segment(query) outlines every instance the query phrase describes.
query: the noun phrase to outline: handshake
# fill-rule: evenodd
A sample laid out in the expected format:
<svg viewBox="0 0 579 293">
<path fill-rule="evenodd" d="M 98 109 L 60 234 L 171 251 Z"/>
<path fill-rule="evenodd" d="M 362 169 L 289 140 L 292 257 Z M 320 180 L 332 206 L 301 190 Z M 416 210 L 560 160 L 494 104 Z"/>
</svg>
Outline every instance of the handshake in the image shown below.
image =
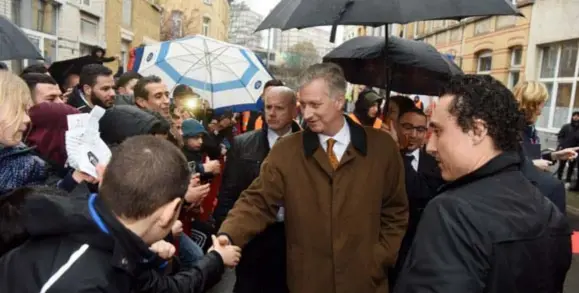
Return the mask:
<svg viewBox="0 0 579 293">
<path fill-rule="evenodd" d="M 218 237 L 212 234 L 212 241 L 213 245 L 207 252 L 216 251 L 221 257 L 225 266 L 231 268 L 237 266 L 240 260 L 241 256 L 241 248 L 237 246 L 231 245 L 229 240 L 226 236 L 222 235 Z M 160 257 L 164 259 L 170 259 L 175 254 L 176 250 L 174 246 L 170 243 L 163 240 L 161 240 L 151 245 L 150 250 L 156 253 Z"/>
</svg>

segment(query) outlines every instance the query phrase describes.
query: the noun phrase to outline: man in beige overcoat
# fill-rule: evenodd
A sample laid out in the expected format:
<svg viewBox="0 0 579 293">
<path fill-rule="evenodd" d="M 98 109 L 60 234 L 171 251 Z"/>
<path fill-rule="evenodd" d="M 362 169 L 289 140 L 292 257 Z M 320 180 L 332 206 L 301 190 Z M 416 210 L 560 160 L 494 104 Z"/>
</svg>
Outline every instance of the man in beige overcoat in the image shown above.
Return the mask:
<svg viewBox="0 0 579 293">
<path fill-rule="evenodd" d="M 342 70 L 335 64 L 315 64 L 301 73 L 298 97 L 307 126 L 306 130 L 284 138 L 274 146 L 262 165 L 259 177 L 243 192 L 221 227 L 219 235 L 219 242 L 243 246 L 253 237 L 275 221 L 279 207 L 284 207 L 287 241 L 288 286 L 291 293 L 367 293 L 388 292 L 387 269 L 395 264 L 398 250 L 407 226 L 408 208 L 404 177 L 403 165 L 397 145 L 388 133 L 358 125 L 343 115 L 342 111 L 345 101 L 346 82 Z"/>
</svg>

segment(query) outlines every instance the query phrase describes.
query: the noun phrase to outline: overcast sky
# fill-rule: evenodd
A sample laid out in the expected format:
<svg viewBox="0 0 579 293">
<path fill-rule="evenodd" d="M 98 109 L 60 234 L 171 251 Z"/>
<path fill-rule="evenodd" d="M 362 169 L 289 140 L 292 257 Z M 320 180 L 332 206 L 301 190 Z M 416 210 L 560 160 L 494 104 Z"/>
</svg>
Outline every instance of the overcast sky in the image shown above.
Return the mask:
<svg viewBox="0 0 579 293">
<path fill-rule="evenodd" d="M 257 12 L 261 14 L 265 17 L 274 8 L 277 3 L 279 3 L 279 0 L 245 0 L 246 4 L 248 4 L 252 10 Z M 241 0 L 236 0 L 239 1 Z"/>
</svg>

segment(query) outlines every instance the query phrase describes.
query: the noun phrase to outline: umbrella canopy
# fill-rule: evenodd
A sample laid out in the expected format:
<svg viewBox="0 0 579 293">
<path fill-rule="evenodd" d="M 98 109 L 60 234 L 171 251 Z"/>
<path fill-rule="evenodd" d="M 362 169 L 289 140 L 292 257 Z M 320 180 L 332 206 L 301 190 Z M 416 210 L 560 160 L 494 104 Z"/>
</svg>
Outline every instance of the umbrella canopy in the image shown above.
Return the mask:
<svg viewBox="0 0 579 293">
<path fill-rule="evenodd" d="M 442 87 L 452 75 L 462 74 L 462 70 L 445 56 L 441 54 L 433 47 L 427 43 L 399 38 L 391 36 L 388 41 L 388 47 L 384 51 L 385 39 L 380 37 L 364 36 L 351 39 L 336 48 L 324 57 L 324 62 L 336 63 L 342 67 L 347 80 L 352 83 L 384 88 L 386 84 L 386 72 L 385 54 L 388 54 L 388 64 L 391 68 L 391 79 L 390 90 L 402 93 L 432 95 L 438 95 Z"/>
<path fill-rule="evenodd" d="M 38 49 L 30 40 L 22 30 L 5 17 L 0 15 L 0 60 L 10 60 L 33 59 L 44 59 Z"/>
<path fill-rule="evenodd" d="M 75 74 L 80 75 L 81 70 L 85 65 L 92 64 L 103 64 L 94 57 L 88 55 L 86 56 L 55 62 L 53 62 L 49 68 L 50 75 L 57 81 L 59 85 L 64 85 L 67 76 L 71 74 Z"/>
<path fill-rule="evenodd" d="M 144 75 L 158 75 L 171 89 L 178 84 L 185 84 L 193 88 L 195 92 L 210 103 L 211 107 L 217 111 L 222 110 L 231 110 L 235 112 L 255 109 L 257 101 L 266 82 L 272 79 L 272 77 L 255 54 L 250 50 L 241 46 L 227 43 L 202 36 L 194 36 L 165 42 L 136 49 L 132 70 Z"/>
<path fill-rule="evenodd" d="M 379 26 L 388 23 L 407 23 L 417 21 L 439 19 L 459 19 L 472 16 L 499 15 L 510 15 L 519 14 L 510 0 L 430 0 L 426 1 L 422 0 L 282 0 L 263 21 L 259 26 L 256 31 L 273 28 L 287 29 L 334 25 L 352 25 Z"/>
</svg>

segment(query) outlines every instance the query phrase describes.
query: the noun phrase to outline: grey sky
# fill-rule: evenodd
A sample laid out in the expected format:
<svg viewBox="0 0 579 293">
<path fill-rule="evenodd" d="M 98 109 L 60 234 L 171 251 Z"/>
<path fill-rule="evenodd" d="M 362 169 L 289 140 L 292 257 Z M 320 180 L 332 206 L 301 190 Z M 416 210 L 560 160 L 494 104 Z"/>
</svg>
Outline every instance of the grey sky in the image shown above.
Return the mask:
<svg viewBox="0 0 579 293">
<path fill-rule="evenodd" d="M 280 1 L 278 0 L 245 0 L 245 3 L 249 5 L 251 9 L 261 14 L 265 17 L 275 6 Z M 236 0 L 240 2 L 242 1 L 238 0 Z"/>
</svg>

